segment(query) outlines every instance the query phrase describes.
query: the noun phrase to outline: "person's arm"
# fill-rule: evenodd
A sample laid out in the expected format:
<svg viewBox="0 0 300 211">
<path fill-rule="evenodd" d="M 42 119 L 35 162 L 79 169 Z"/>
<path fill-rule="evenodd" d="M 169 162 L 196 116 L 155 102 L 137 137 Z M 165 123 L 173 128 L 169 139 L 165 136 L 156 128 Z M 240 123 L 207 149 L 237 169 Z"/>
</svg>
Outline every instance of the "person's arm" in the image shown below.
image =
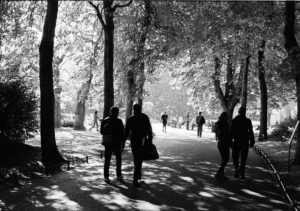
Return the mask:
<svg viewBox="0 0 300 211">
<path fill-rule="evenodd" d="M 100 129 L 100 134 L 104 135 L 103 134 L 103 128 L 106 120 L 104 120 L 101 122 Z"/>
<path fill-rule="evenodd" d="M 146 125 L 147 129 L 146 127 L 147 133 L 148 138 L 151 140 L 151 143 L 153 138 L 153 133 L 152 128 L 149 117 L 146 115 L 145 114 L 146 119 L 145 117 L 146 121 Z"/>
<path fill-rule="evenodd" d="M 126 140 L 129 136 L 130 132 L 130 126 L 131 122 L 130 124 L 130 119 L 128 119 L 125 126 L 125 137 L 124 135 L 125 142 Z"/>
<path fill-rule="evenodd" d="M 255 143 L 255 141 L 253 129 L 252 123 L 250 119 L 249 120 L 249 130 L 248 128 L 249 133 L 250 145 L 250 147 L 253 147 Z"/>
<path fill-rule="evenodd" d="M 122 121 L 120 118 L 119 123 L 120 121 L 119 125 L 120 124 L 119 128 L 120 126 L 120 133 L 121 135 L 120 136 L 122 144 L 122 149 L 124 149 L 126 141 L 125 134 L 125 129 Z"/>
</svg>

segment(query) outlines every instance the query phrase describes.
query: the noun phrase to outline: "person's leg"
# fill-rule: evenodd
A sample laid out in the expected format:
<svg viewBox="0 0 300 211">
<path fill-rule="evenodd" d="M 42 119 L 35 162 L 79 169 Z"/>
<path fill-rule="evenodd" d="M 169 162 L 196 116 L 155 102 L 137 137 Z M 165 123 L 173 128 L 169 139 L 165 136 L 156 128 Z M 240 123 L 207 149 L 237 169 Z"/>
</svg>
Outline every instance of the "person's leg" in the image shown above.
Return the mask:
<svg viewBox="0 0 300 211">
<path fill-rule="evenodd" d="M 119 146 L 115 149 L 116 163 L 116 173 L 118 178 L 121 178 L 122 174 L 121 168 L 122 164 L 121 150 L 121 146 Z"/>
<path fill-rule="evenodd" d="M 226 166 L 229 159 L 229 148 L 226 146 L 219 144 L 218 143 L 218 147 L 221 157 L 221 161 L 220 168 L 218 172 L 218 174 L 222 175 L 223 176 L 224 176 L 224 172 L 225 166 Z"/>
<path fill-rule="evenodd" d="M 104 176 L 105 178 L 109 178 L 109 169 L 110 163 L 112 152 L 112 147 L 110 146 L 105 146 L 104 159 L 105 159 L 104 164 Z"/>
<path fill-rule="evenodd" d="M 197 136 L 200 137 L 200 127 L 201 126 L 197 125 Z"/>
<path fill-rule="evenodd" d="M 99 131 L 99 127 L 97 119 L 95 122 L 97 131 Z"/>
<path fill-rule="evenodd" d="M 203 136 L 202 135 L 202 125 L 200 125 L 199 128 L 199 137 Z"/>
<path fill-rule="evenodd" d="M 142 164 L 141 151 L 141 147 L 132 147 L 132 150 L 134 162 L 134 170 L 133 179 L 133 183 L 135 186 L 139 186 L 140 185 L 138 181 L 139 180 L 141 179 L 141 172 Z"/>
<path fill-rule="evenodd" d="M 240 148 L 238 147 L 234 147 L 232 150 L 232 156 L 233 162 L 235 169 L 235 177 L 238 178 L 239 176 L 239 162 Z"/>
<path fill-rule="evenodd" d="M 245 176 L 245 168 L 248 155 L 249 148 L 247 147 L 243 147 L 241 151 L 241 158 L 240 173 L 241 177 L 244 178 Z"/>
<path fill-rule="evenodd" d="M 92 127 L 93 129 L 95 125 L 95 123 L 94 121 L 93 126 L 89 129 L 91 132 Z"/>
</svg>

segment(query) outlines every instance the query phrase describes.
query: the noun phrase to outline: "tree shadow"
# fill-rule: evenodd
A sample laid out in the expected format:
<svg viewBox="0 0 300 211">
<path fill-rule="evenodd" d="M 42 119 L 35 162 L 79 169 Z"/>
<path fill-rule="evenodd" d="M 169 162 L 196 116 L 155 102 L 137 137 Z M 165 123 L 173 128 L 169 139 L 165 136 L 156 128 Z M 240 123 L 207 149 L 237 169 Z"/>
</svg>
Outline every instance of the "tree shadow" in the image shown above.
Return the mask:
<svg viewBox="0 0 300 211">
<path fill-rule="evenodd" d="M 213 176 L 219 165 L 219 156 L 214 142 L 207 140 L 201 142 L 182 139 L 178 140 L 158 138 L 155 141 L 161 157 L 155 161 L 143 162 L 143 180 L 141 188 L 135 188 L 132 184 L 133 169 L 132 156 L 128 146 L 123 155 L 123 164 L 122 168 L 125 182 L 116 181 L 115 160 L 113 156 L 110 172 L 111 184 L 106 184 L 103 179 L 103 161 L 99 157 L 99 148 L 96 139 L 90 140 L 88 136 L 80 135 L 81 142 L 87 140 L 85 154 L 90 153 L 89 163 L 81 164 L 69 171 L 64 171 L 42 180 L 32 180 L 27 184 L 21 187 L 12 188 L 7 191 L 0 191 L 0 207 L 4 210 L 18 209 L 29 210 L 145 210 L 245 210 L 289 210 L 279 192 L 274 185 L 269 173 L 264 167 L 258 156 L 251 152 L 249 157 L 246 180 L 238 180 L 232 177 L 233 167 L 230 162 L 225 172 L 229 177 L 229 181 L 217 181 Z M 70 151 L 78 152 L 78 147 L 73 147 Z M 74 143 L 78 143 L 79 139 L 76 135 Z"/>
</svg>

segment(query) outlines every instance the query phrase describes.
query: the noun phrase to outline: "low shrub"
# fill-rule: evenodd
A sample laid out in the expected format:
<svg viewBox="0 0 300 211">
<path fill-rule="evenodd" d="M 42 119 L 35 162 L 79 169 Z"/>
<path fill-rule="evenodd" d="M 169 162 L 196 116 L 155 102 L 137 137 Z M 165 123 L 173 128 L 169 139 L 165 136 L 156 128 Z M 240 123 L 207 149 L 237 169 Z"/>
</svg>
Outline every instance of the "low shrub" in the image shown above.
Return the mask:
<svg viewBox="0 0 300 211">
<path fill-rule="evenodd" d="M 37 99 L 35 94 L 23 81 L 19 80 L 7 82 L 0 82 L 0 140 L 14 141 L 19 142 L 23 142 L 28 139 L 34 136 L 38 129 L 37 110 Z"/>
<path fill-rule="evenodd" d="M 295 118 L 288 118 L 276 125 L 274 130 L 271 132 L 270 137 L 271 138 L 276 140 L 280 139 L 278 140 L 284 141 L 291 136 L 293 129 L 295 126 L 297 122 L 296 116 Z"/>
<path fill-rule="evenodd" d="M 73 128 L 74 124 L 74 121 L 73 114 L 62 114 L 62 118 L 61 123 L 62 121 L 62 127 L 69 127 Z"/>
</svg>

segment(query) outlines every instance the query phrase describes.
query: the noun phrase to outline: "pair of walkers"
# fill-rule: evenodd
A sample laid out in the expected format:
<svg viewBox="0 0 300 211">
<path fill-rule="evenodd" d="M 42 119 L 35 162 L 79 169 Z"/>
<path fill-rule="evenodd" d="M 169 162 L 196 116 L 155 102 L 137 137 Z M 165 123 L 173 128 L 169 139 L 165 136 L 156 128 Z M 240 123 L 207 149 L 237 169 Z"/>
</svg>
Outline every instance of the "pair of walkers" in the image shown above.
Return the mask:
<svg viewBox="0 0 300 211">
<path fill-rule="evenodd" d="M 123 181 L 122 170 L 121 172 L 122 161 L 122 157 L 121 155 L 125 145 L 126 139 L 130 136 L 130 140 L 134 164 L 133 185 L 139 188 L 140 184 L 142 165 L 143 161 L 142 156 L 142 150 L 144 139 L 146 138 L 152 142 L 153 134 L 152 129 L 149 118 L 147 115 L 141 112 L 141 107 L 138 103 L 133 106 L 133 115 L 128 119 L 126 123 L 125 130 L 121 119 L 118 118 L 119 113 L 119 109 L 116 107 L 112 107 L 110 116 L 103 120 L 101 127 L 100 132 L 103 136 L 103 144 L 105 148 L 104 157 L 104 176 L 105 182 L 109 183 L 109 168 L 112 154 L 114 153 L 116 157 L 116 171 L 118 180 Z"/>
<path fill-rule="evenodd" d="M 248 155 L 249 147 L 253 147 L 254 143 L 255 143 L 253 129 L 251 120 L 246 117 L 246 109 L 240 106 L 239 113 L 232 121 L 231 130 L 228 121 L 228 116 L 226 112 L 221 113 L 219 119 L 216 123 L 216 138 L 218 142 L 217 146 L 221 156 L 221 164 L 215 176 L 218 179 L 227 179 L 224 173 L 225 166 L 226 166 L 229 160 L 230 154 L 230 148 L 232 148 L 232 158 L 235 170 L 234 178 L 238 178 L 245 179 L 245 171 L 246 163 Z"/>
</svg>

